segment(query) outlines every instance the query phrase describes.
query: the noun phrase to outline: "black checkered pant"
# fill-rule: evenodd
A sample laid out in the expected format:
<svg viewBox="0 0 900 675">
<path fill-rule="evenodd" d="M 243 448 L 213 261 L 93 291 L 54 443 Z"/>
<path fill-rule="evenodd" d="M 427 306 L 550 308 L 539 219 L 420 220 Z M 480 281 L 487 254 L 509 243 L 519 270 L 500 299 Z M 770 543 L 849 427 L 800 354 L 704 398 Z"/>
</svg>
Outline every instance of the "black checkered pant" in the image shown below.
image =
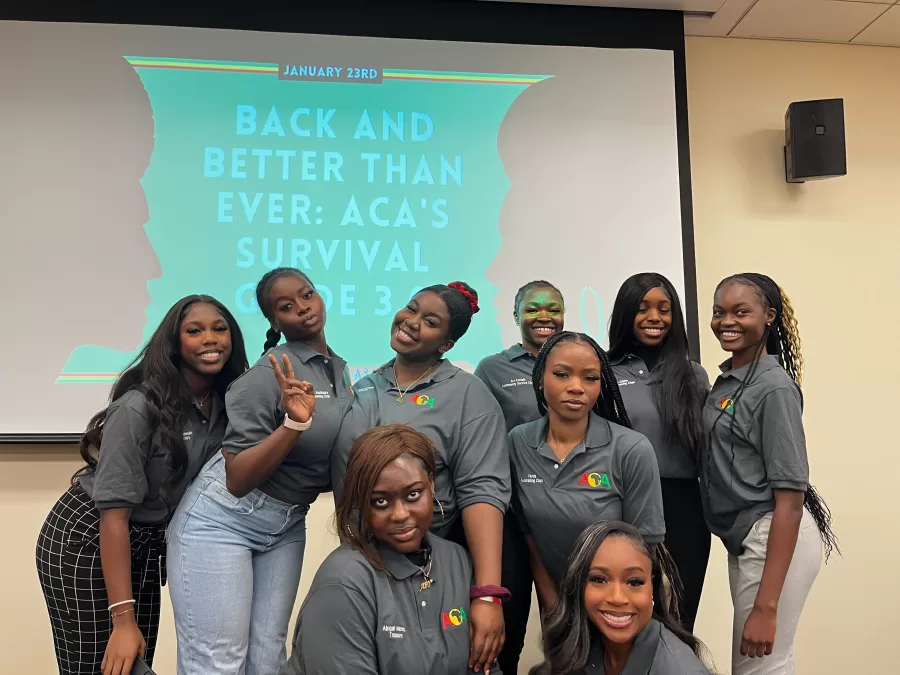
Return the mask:
<svg viewBox="0 0 900 675">
<path fill-rule="evenodd" d="M 99 544 L 99 527 L 100 513 L 80 486 L 76 483 L 56 503 L 44 523 L 39 536 L 36 549 L 37 570 L 50 617 L 60 675 L 98 675 L 112 628 L 106 589 L 101 567 Z M 165 525 L 140 525 L 132 523 L 130 528 L 132 585 L 136 621 L 147 643 L 145 662 L 152 664 L 159 626 L 161 585 L 165 584 Z"/>
</svg>

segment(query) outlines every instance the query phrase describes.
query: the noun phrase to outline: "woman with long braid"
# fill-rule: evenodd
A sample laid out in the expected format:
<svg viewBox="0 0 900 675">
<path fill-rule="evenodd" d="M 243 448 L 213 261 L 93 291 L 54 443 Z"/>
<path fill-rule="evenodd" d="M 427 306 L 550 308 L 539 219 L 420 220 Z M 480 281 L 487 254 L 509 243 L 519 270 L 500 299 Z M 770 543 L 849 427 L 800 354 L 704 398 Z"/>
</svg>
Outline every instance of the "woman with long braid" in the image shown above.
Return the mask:
<svg viewBox="0 0 900 675">
<path fill-rule="evenodd" d="M 708 449 L 701 454 L 700 469 L 704 511 L 711 531 L 721 538 L 729 554 L 729 578 L 734 609 L 732 659 L 733 675 L 781 674 L 794 672 L 793 643 L 802 608 L 821 566 L 823 541 L 826 557 L 837 548 L 828 508 L 810 484 L 802 414 L 800 342 L 792 306 L 778 285 L 768 276 L 748 272 L 725 278 L 716 289 L 711 326 L 723 349 L 733 356 L 721 366 L 722 372 L 712 389 L 703 412 L 709 436 Z"/>
<path fill-rule="evenodd" d="M 170 590 L 178 640 L 178 675 L 272 675 L 285 659 L 287 630 L 300 579 L 305 547 L 307 510 L 319 495 L 329 489 L 329 454 L 343 417 L 352 404 L 346 363 L 329 348 L 325 338 L 326 306 L 309 278 L 296 268 L 277 268 L 264 275 L 257 287 L 257 302 L 270 326 L 261 359 L 231 385 L 224 399 L 229 422 L 221 447 L 189 489 L 168 530 Z"/>
<path fill-rule="evenodd" d="M 513 477 L 513 504 L 529 548 L 536 590 L 544 612 L 554 604 L 574 544 L 584 527 L 599 521 L 624 521 L 635 526 L 649 545 L 664 541 L 665 529 L 661 488 L 656 456 L 648 438 L 632 430 L 608 357 L 592 338 L 582 333 L 561 332 L 546 340 L 536 360 L 532 377 L 541 419 L 514 428 L 508 436 Z"/>
</svg>

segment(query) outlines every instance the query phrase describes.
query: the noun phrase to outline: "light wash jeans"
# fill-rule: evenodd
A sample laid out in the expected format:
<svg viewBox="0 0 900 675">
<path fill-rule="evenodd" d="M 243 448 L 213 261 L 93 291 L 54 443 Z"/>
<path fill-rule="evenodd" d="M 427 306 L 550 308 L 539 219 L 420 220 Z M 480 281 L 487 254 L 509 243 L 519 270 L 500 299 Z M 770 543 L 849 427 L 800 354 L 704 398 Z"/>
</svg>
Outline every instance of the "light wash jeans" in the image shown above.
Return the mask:
<svg viewBox="0 0 900 675">
<path fill-rule="evenodd" d="M 289 505 L 255 490 L 241 499 L 231 495 L 226 488 L 224 458 L 218 453 L 204 468 L 185 494 L 168 528 L 168 584 L 174 612 L 177 637 L 177 674 L 185 675 L 275 675 L 286 658 L 286 642 L 288 626 L 298 590 L 305 546 L 307 505 Z"/>
<path fill-rule="evenodd" d="M 729 555 L 729 582 L 734 608 L 732 658 L 732 675 L 794 675 L 795 671 L 793 647 L 797 628 L 804 604 L 821 567 L 823 547 L 819 531 L 811 514 L 804 509 L 794 552 L 778 603 L 776 635 L 772 654 L 761 658 L 751 658 L 740 655 L 741 640 L 745 623 L 752 610 L 762 577 L 773 513 L 767 514 L 755 523 L 743 542 L 744 550 L 740 556 Z"/>
</svg>

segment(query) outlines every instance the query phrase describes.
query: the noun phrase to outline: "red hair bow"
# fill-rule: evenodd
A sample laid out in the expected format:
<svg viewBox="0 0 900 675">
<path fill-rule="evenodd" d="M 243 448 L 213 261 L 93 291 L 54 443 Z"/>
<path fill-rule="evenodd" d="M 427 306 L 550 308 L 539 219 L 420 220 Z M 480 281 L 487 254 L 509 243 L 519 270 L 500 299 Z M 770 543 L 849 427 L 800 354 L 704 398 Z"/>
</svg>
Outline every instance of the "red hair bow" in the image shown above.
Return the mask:
<svg viewBox="0 0 900 675">
<path fill-rule="evenodd" d="M 460 282 L 451 282 L 448 287 L 458 291 L 465 297 L 468 302 L 473 315 L 479 312 L 480 310 L 476 296 L 470 291 Z"/>
</svg>

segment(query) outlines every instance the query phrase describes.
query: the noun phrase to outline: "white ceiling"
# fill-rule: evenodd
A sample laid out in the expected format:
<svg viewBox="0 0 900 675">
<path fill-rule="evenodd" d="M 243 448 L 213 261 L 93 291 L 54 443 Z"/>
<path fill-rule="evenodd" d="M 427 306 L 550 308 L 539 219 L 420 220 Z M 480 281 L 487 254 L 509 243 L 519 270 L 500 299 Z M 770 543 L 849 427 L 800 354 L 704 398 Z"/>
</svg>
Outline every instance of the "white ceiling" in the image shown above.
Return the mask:
<svg viewBox="0 0 900 675">
<path fill-rule="evenodd" d="M 496 0 L 503 2 L 528 2 L 535 3 L 680 10 L 685 12 L 685 32 L 688 35 L 829 42 L 900 47 L 900 0 Z"/>
</svg>

